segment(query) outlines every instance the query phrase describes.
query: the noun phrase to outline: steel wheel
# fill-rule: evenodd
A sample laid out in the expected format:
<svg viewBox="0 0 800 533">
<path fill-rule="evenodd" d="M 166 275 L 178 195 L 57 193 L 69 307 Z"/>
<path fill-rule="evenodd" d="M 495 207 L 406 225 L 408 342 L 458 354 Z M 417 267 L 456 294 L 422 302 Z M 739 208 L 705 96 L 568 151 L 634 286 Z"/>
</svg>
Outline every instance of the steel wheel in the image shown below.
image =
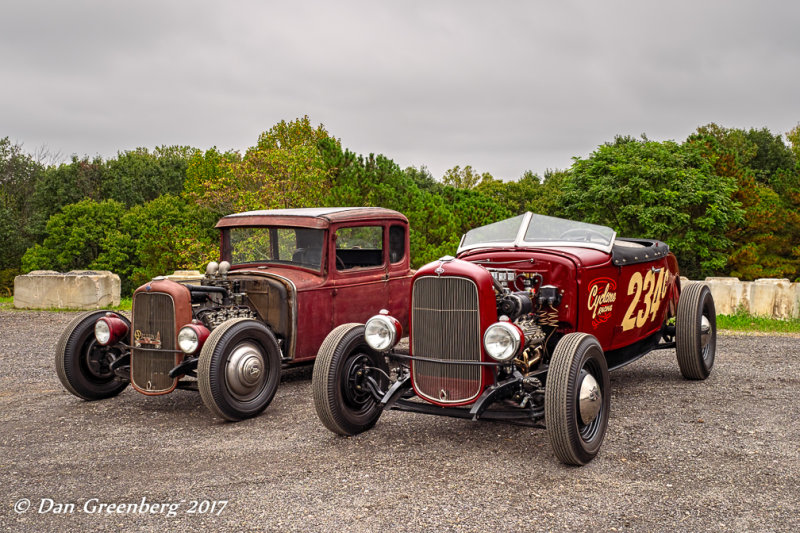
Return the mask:
<svg viewBox="0 0 800 533">
<path fill-rule="evenodd" d="M 95 400 L 109 398 L 117 395 L 128 386 L 129 381 L 117 377 L 110 367 L 111 362 L 122 354 L 121 350 L 112 346 L 104 346 L 97 344 L 94 334 L 95 321 L 109 312 L 101 310 L 84 313 L 75 318 L 66 328 L 56 345 L 55 356 L 56 373 L 65 389 L 74 395 L 85 400 Z M 126 318 L 116 315 L 123 320 L 130 325 Z"/>
<path fill-rule="evenodd" d="M 380 417 L 382 410 L 366 385 L 366 378 L 370 377 L 378 383 L 380 389 L 385 390 L 389 380 L 383 372 L 389 372 L 383 355 L 372 350 L 364 341 L 364 324 L 344 324 L 333 330 L 324 341 L 315 360 L 312 382 L 315 408 L 320 419 L 327 428 L 336 434 L 352 436 L 372 428 Z M 377 368 L 383 371 L 373 370 Z"/>
<path fill-rule="evenodd" d="M 273 334 L 264 324 L 255 320 L 242 318 L 228 321 L 214 329 L 201 350 L 198 365 L 198 386 L 203 401 L 212 412 L 224 419 L 234 421 L 255 416 L 263 411 L 273 399 L 279 384 L 281 367 L 280 350 Z"/>
</svg>

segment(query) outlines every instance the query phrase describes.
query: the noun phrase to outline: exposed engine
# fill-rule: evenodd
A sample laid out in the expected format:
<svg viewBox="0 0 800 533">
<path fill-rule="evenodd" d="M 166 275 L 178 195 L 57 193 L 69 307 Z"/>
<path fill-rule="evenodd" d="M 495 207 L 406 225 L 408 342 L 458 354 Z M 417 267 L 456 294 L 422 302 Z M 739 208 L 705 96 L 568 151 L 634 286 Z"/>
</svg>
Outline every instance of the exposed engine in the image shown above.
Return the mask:
<svg viewBox="0 0 800 533">
<path fill-rule="evenodd" d="M 498 317 L 506 317 L 522 331 L 525 341 L 520 354 L 514 361 L 516 368 L 524 375 L 536 369 L 542 361 L 548 360 L 547 342 L 558 327 L 558 312 L 555 308 L 561 303 L 561 293 L 556 286 L 543 285 L 543 276 L 537 273 L 518 273 L 512 270 L 502 269 L 487 269 L 492 275 L 495 285 Z M 510 290 L 507 286 L 513 287 L 520 290 Z"/>
<path fill-rule="evenodd" d="M 186 285 L 191 294 L 193 313 L 194 317 L 199 320 L 211 331 L 227 320 L 238 318 L 258 318 L 257 314 L 248 304 L 247 294 L 241 290 L 241 282 L 237 280 L 231 280 L 226 276 L 230 266 L 226 261 L 219 264 L 213 262 L 208 265 L 205 275 L 200 285 Z"/>
</svg>

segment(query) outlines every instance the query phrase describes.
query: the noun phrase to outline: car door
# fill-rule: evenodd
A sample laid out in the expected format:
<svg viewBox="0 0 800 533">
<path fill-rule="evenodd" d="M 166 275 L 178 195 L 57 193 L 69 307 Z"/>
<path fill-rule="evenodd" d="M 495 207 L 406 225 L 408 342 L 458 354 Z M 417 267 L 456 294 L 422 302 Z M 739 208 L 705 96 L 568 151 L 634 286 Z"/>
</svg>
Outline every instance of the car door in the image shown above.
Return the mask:
<svg viewBox="0 0 800 533">
<path fill-rule="evenodd" d="M 333 279 L 333 305 L 334 327 L 344 323 L 353 322 L 362 323 L 389 305 L 389 282 L 388 255 L 386 243 L 387 232 L 384 224 L 366 222 L 357 224 L 342 224 L 333 229 L 333 240 L 329 257 L 329 266 Z"/>
</svg>

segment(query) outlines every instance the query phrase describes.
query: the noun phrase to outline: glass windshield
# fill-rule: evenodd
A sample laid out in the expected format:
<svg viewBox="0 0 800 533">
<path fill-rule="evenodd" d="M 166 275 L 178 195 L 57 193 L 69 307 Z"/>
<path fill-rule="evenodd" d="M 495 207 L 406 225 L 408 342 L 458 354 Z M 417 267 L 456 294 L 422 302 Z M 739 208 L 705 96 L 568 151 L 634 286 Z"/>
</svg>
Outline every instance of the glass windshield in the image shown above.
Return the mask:
<svg viewBox="0 0 800 533">
<path fill-rule="evenodd" d="M 514 242 L 519 232 L 520 226 L 523 222 L 525 215 L 520 215 L 515 217 L 473 229 L 467 232 L 462 242 L 461 247 L 465 247 L 483 243 L 500 243 L 505 242 L 510 243 Z"/>
<path fill-rule="evenodd" d="M 266 263 L 293 264 L 299 266 L 319 270 L 321 266 L 324 237 L 324 230 L 318 229 L 291 227 L 234 227 L 229 229 L 229 238 L 231 249 L 231 264 Z"/>
<path fill-rule="evenodd" d="M 603 246 L 610 246 L 615 235 L 614 231 L 607 227 L 581 222 L 534 214 L 531 218 L 524 236 L 524 241 L 537 243 L 551 241 L 584 243 L 594 243 Z"/>
<path fill-rule="evenodd" d="M 458 250 L 488 246 L 495 246 L 503 244 L 519 246 L 531 245 L 542 246 L 573 246 L 594 248 L 609 251 L 613 243 L 616 233 L 609 227 L 529 213 L 470 230 L 465 235 Z"/>
</svg>

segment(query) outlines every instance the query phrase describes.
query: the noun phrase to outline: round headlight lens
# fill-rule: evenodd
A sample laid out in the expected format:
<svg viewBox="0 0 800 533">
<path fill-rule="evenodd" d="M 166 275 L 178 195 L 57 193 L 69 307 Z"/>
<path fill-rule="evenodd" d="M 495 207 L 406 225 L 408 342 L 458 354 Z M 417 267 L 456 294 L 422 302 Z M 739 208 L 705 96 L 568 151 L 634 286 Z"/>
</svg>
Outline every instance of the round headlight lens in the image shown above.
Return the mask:
<svg viewBox="0 0 800 533">
<path fill-rule="evenodd" d="M 179 331 L 178 338 L 178 343 L 181 350 L 187 354 L 192 354 L 197 350 L 199 343 L 198 335 L 194 328 L 186 326 Z"/>
<path fill-rule="evenodd" d="M 109 343 L 111 336 L 111 330 L 107 322 L 103 319 L 99 319 L 95 324 L 94 330 L 96 339 L 98 343 L 102 345 L 106 345 Z"/>
<path fill-rule="evenodd" d="M 483 339 L 484 347 L 488 355 L 499 362 L 507 362 L 512 360 L 518 353 L 522 340 L 522 336 L 519 329 L 515 326 L 508 322 L 499 322 L 490 326 L 486 331 Z"/>
<path fill-rule="evenodd" d="M 392 320 L 388 316 L 382 315 L 376 315 L 368 320 L 365 326 L 365 339 L 369 346 L 378 351 L 384 351 L 389 349 L 394 346 L 397 334 L 395 326 Z"/>
</svg>

